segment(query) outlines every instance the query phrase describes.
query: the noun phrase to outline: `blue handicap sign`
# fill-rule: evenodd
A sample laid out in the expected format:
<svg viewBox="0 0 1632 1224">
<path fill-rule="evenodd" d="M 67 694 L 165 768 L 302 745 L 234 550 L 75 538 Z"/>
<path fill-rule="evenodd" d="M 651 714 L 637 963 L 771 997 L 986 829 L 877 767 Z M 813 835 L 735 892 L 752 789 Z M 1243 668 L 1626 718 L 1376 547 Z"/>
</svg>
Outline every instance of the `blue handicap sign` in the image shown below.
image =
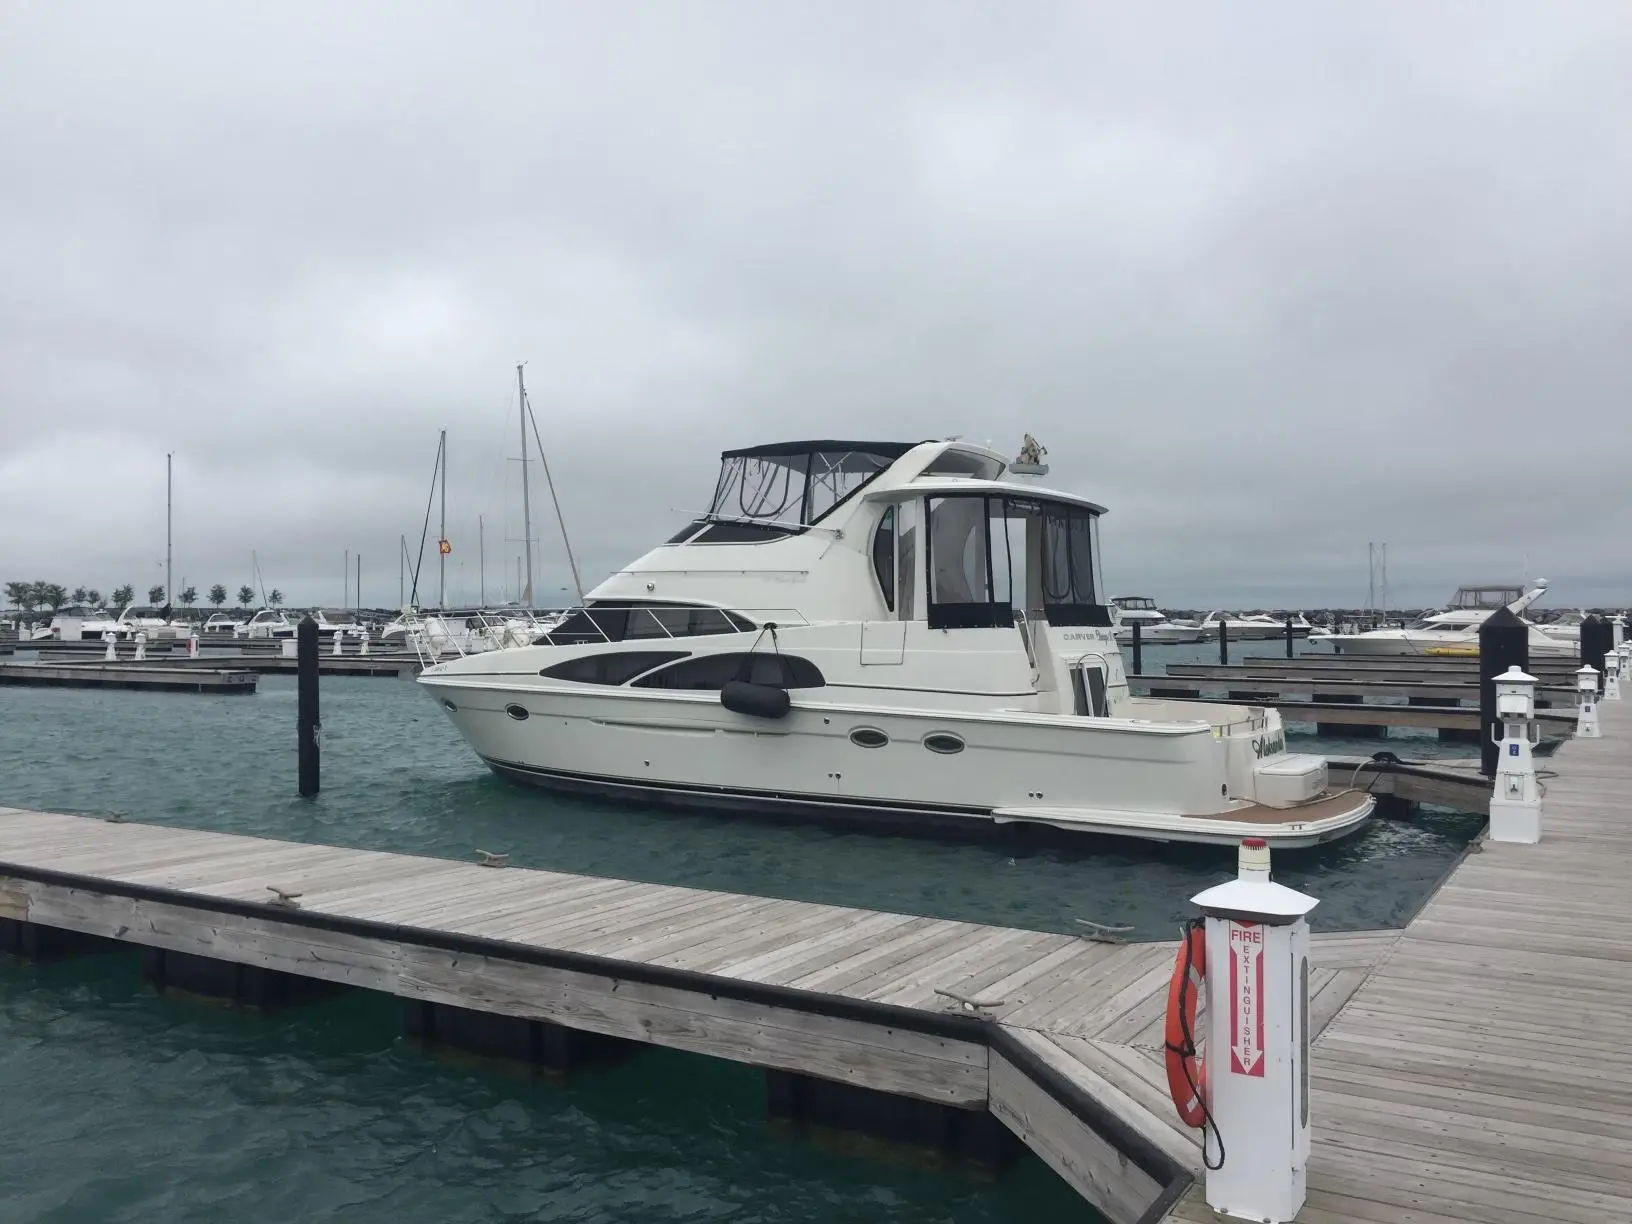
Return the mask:
<svg viewBox="0 0 1632 1224">
<path fill-rule="evenodd" d="M 1509 744 L 1509 756 L 1518 756 L 1520 749 L 1517 743 Z"/>
</svg>

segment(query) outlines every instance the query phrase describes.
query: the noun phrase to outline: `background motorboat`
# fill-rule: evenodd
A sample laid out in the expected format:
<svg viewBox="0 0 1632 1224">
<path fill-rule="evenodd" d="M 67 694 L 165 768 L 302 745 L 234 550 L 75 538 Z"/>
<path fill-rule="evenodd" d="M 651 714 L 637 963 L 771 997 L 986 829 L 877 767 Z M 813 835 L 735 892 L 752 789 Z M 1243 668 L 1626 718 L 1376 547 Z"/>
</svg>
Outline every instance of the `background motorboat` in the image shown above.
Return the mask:
<svg viewBox="0 0 1632 1224">
<path fill-rule="evenodd" d="M 297 625 L 282 610 L 274 608 L 263 608 L 242 625 L 235 635 L 257 639 L 271 638 L 276 639 L 294 637 Z"/>
<path fill-rule="evenodd" d="M 1125 597 L 1112 598 L 1116 623 L 1115 637 L 1119 644 L 1131 644 L 1133 640 L 1133 625 L 1140 625 L 1140 640 L 1142 644 L 1183 644 L 1204 641 L 1204 633 L 1199 627 L 1171 622 L 1150 597 Z"/>
<path fill-rule="evenodd" d="M 29 638 L 34 641 L 100 641 L 105 632 L 121 633 L 119 622 L 105 610 L 92 608 L 86 605 L 73 605 L 56 610 L 48 624 L 34 629 Z"/>
<path fill-rule="evenodd" d="M 1236 614 L 1211 612 L 1200 622 L 1199 627 L 1206 639 L 1217 639 L 1221 625 L 1227 625 L 1231 641 L 1280 639 L 1286 634 L 1286 618 L 1264 614 Z M 1292 629 L 1295 636 L 1308 636 L 1312 630 L 1310 622 L 1300 614 L 1292 614 Z"/>
<path fill-rule="evenodd" d="M 1459 588 L 1456 596 L 1446 610 L 1421 617 L 1405 626 L 1347 634 L 1334 634 L 1315 639 L 1327 643 L 1337 654 L 1362 655 L 1477 655 L 1479 648 L 1479 628 L 1497 608 L 1505 607 L 1519 617 L 1549 589 L 1546 580 L 1538 580 L 1529 589 L 1503 583 Z M 1534 657 L 1573 657 L 1579 649 L 1578 638 L 1548 635 L 1541 627 L 1527 620 L 1529 652 Z M 1507 603 L 1494 603 L 1494 599 L 1511 597 Z"/>
</svg>

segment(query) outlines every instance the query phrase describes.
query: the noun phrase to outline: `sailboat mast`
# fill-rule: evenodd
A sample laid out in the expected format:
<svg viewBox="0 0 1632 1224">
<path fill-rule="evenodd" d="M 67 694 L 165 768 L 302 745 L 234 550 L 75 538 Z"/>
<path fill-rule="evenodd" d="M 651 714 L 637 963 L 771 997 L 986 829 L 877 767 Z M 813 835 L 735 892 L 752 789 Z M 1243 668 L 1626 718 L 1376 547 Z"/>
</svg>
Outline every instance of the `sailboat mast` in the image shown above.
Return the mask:
<svg viewBox="0 0 1632 1224">
<path fill-rule="evenodd" d="M 446 537 L 446 475 L 447 467 L 446 444 L 446 430 L 441 430 L 439 444 L 441 475 L 441 511 L 438 554 L 439 558 L 439 609 L 446 609 L 445 591 Z"/>
<path fill-rule="evenodd" d="M 167 454 L 167 506 L 166 545 L 166 572 L 165 605 L 170 605 L 172 601 L 172 527 L 173 505 L 173 452 Z"/>
<path fill-rule="evenodd" d="M 399 537 L 399 598 L 398 605 L 399 609 L 405 605 L 405 577 L 407 556 L 406 549 L 406 535 L 402 533 Z"/>
<path fill-rule="evenodd" d="M 522 601 L 530 608 L 533 604 L 532 544 L 531 536 L 530 501 L 527 466 L 527 407 L 523 373 L 523 363 L 518 363 L 517 368 L 520 433 L 521 437 L 521 464 L 524 511 L 524 544 L 526 563 L 526 584 Z"/>
<path fill-rule="evenodd" d="M 479 545 L 479 602 L 481 607 L 485 609 L 487 605 L 485 597 L 485 529 L 483 516 L 479 514 L 478 519 Z"/>
</svg>

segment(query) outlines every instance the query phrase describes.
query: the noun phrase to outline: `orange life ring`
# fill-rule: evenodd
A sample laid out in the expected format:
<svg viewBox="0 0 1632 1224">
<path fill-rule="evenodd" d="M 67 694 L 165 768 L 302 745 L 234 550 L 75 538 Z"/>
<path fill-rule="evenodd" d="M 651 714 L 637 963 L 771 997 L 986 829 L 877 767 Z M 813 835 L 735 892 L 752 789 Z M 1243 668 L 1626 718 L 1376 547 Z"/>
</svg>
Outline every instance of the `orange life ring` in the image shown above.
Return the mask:
<svg viewBox="0 0 1632 1224">
<path fill-rule="evenodd" d="M 1178 949 L 1169 988 L 1164 1040 L 1166 1072 L 1170 1094 L 1181 1120 L 1189 1127 L 1202 1128 L 1206 1120 L 1204 1067 L 1194 1043 L 1196 1016 L 1206 971 L 1205 932 L 1199 924 L 1189 928 Z"/>
</svg>

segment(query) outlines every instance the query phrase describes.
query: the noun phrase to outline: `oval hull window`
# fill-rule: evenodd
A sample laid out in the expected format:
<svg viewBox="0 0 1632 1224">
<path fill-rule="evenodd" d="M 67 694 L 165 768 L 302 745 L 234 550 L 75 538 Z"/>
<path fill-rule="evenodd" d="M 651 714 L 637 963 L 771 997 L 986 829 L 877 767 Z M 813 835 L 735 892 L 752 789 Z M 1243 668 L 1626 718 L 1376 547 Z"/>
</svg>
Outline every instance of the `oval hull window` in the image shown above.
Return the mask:
<svg viewBox="0 0 1632 1224">
<path fill-rule="evenodd" d="M 874 749 L 886 746 L 890 741 L 889 736 L 881 730 L 869 727 L 861 727 L 853 730 L 849 737 L 852 743 L 860 747 Z"/>
<path fill-rule="evenodd" d="M 961 737 L 948 733 L 933 733 L 924 737 L 923 744 L 928 750 L 941 754 L 954 754 L 963 751 L 965 744 Z"/>
<path fill-rule="evenodd" d="M 505 713 L 511 718 L 519 721 L 526 720 L 529 716 L 529 711 L 524 707 L 514 703 L 504 706 Z"/>
<path fill-rule="evenodd" d="M 444 699 L 442 703 L 447 711 L 456 713 L 458 708 L 453 701 Z"/>
</svg>

